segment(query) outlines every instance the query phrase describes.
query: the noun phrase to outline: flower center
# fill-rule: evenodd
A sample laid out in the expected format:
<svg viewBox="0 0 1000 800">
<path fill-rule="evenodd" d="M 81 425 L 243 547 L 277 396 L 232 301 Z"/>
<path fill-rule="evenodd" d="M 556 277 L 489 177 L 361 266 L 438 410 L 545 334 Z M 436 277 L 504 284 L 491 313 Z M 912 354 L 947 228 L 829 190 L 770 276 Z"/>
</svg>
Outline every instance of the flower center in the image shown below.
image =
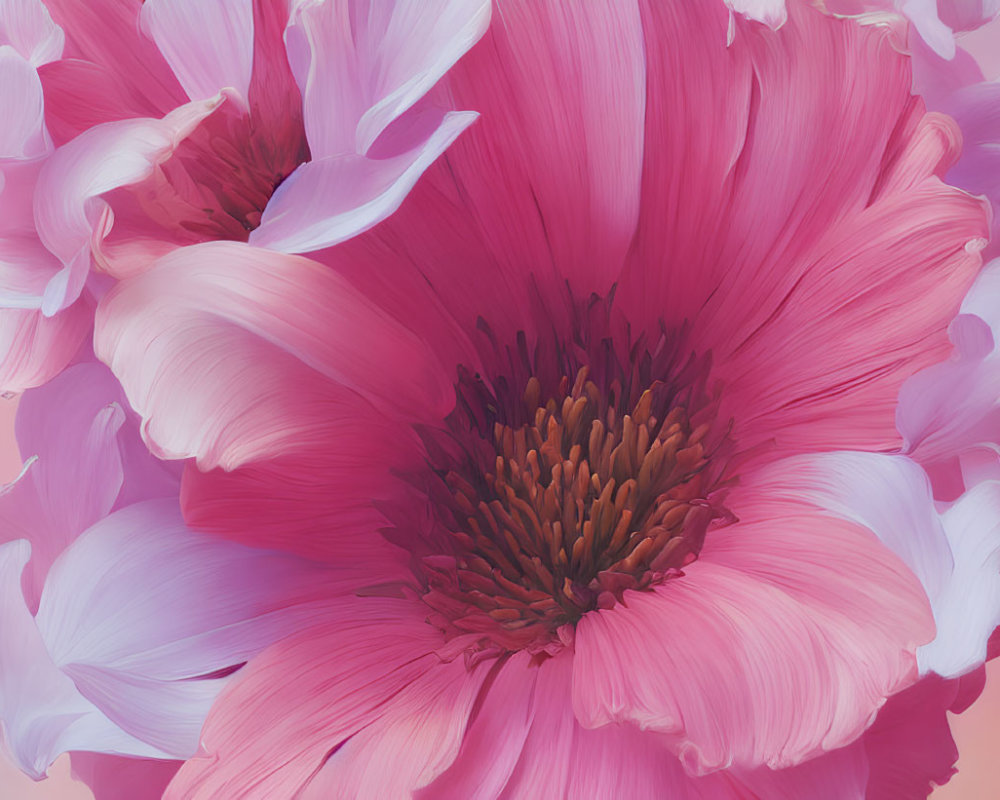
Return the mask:
<svg viewBox="0 0 1000 800">
<path fill-rule="evenodd" d="M 697 556 L 709 522 L 720 513 L 708 499 L 713 488 L 706 476 L 708 422 L 695 423 L 666 383 L 653 382 L 632 401 L 617 382 L 603 392 L 582 367 L 572 383 L 564 376 L 552 396 L 544 397 L 540 380 L 532 376 L 523 388 L 521 413 L 506 414 L 523 422 L 495 419 L 489 432 L 481 424 L 500 401 L 479 387 L 479 393 L 459 390 L 460 404 L 455 416 L 480 425 L 451 425 L 460 430 L 480 429 L 464 442 L 461 457 L 430 447 L 432 468 L 442 484 L 432 498 L 438 525 L 436 552 L 422 557 L 421 568 L 427 588 L 423 600 L 439 614 L 443 625 L 454 632 L 480 632 L 502 648 L 541 649 L 553 641 L 559 629 L 594 609 L 611 607 L 627 588 L 641 590 L 672 576 Z"/>
</svg>

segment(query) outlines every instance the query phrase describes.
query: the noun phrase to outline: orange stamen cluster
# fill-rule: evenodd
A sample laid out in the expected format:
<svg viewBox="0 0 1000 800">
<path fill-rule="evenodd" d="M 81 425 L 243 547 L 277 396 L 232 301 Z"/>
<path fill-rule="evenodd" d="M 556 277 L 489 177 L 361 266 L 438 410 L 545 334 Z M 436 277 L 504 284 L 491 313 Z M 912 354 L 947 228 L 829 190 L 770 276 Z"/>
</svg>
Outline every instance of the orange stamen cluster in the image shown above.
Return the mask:
<svg viewBox="0 0 1000 800">
<path fill-rule="evenodd" d="M 452 555 L 432 555 L 422 559 L 429 588 L 424 600 L 459 630 L 482 632 L 503 647 L 525 648 L 547 638 L 564 624 L 575 622 L 587 611 L 615 604 L 625 589 L 642 589 L 678 570 L 696 555 L 713 513 L 702 478 L 707 459 L 705 441 L 707 422 L 693 429 L 683 406 L 657 409 L 655 386 L 642 393 L 634 407 L 624 414 L 589 380 L 584 367 L 572 385 L 564 377 L 559 399 L 542 400 L 540 382 L 532 376 L 523 395 L 530 422 L 516 427 L 496 422 L 492 431 L 496 462 L 476 476 L 452 468 L 443 475 L 450 494 Z"/>
</svg>

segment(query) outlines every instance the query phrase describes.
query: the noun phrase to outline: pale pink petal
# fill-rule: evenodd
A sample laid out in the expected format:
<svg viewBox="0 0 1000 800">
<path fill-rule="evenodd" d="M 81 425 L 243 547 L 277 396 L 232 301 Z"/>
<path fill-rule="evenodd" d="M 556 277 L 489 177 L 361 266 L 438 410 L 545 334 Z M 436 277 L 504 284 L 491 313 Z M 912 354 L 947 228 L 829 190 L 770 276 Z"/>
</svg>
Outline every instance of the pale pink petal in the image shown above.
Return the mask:
<svg viewBox="0 0 1000 800">
<path fill-rule="evenodd" d="M 20 637 L 19 643 L 5 644 L 3 652 L 16 654 L 4 670 L 3 715 L 24 753 L 18 757 L 34 773 L 42 772 L 60 751 L 79 749 L 145 756 L 185 758 L 195 753 L 202 722 L 229 674 L 274 641 L 320 620 L 316 598 L 344 590 L 341 573 L 280 554 L 252 549 L 187 530 L 182 522 L 176 500 L 142 502 L 115 513 L 90 528 L 63 553 L 49 572 L 37 616 L 33 621 L 20 595 L 20 573 L 29 552 L 26 541 L 1 546 L 11 559 L 0 590 L 13 593 L 4 605 L 21 616 L 3 627 L 3 634 Z"/>
<path fill-rule="evenodd" d="M 949 60 L 954 57 L 956 50 L 954 35 L 952 29 L 940 19 L 938 9 L 938 0 L 903 0 L 899 5 L 899 10 L 909 19 L 924 41 L 940 55 Z"/>
<path fill-rule="evenodd" d="M 937 0 L 937 8 L 940 18 L 947 24 L 957 31 L 969 31 L 981 27 L 1000 14 L 1000 2 L 996 0 Z"/>
<path fill-rule="evenodd" d="M 80 667 L 119 673 L 122 679 L 148 683 L 150 692 L 163 682 L 198 683 L 192 680 L 238 666 L 276 639 L 316 619 L 315 602 L 344 589 L 352 568 L 332 569 L 284 554 L 250 548 L 205 534 L 192 532 L 184 525 L 176 499 L 150 500 L 126 507 L 93 526 L 66 551 L 49 571 L 36 621 L 53 659 L 61 668 Z"/>
<path fill-rule="evenodd" d="M 297 0 L 286 35 L 289 61 L 302 91 L 306 131 L 312 156 L 316 159 L 350 153 L 365 154 L 386 127 L 424 95 L 459 58 L 483 35 L 490 21 L 490 3 L 484 0 L 396 0 L 390 3 L 376 3 L 369 0 L 340 0 L 336 2 Z"/>
<path fill-rule="evenodd" d="M 416 601 L 374 598 L 336 601 L 316 627 L 278 643 L 251 662 L 215 704 L 202 732 L 200 754 L 186 762 L 165 794 L 165 798 L 190 800 L 228 796 L 250 798 L 291 797 L 310 780 L 332 751 L 391 710 L 393 698 L 442 664 L 434 651 L 444 644 L 440 632 L 424 622 L 426 607 Z"/>
<path fill-rule="evenodd" d="M 14 392 L 41 385 L 59 373 L 72 359 L 91 330 L 93 315 L 93 304 L 88 298 L 82 299 L 55 317 L 45 317 L 40 311 L 29 309 L 0 309 L 0 390 Z"/>
<path fill-rule="evenodd" d="M 976 446 L 1000 442 L 1000 336 L 1000 315 L 997 311 L 1000 300 L 1000 260 L 995 260 L 985 267 L 962 305 L 961 312 L 951 324 L 950 333 L 954 348 L 952 357 L 918 372 L 902 385 L 896 412 L 896 426 L 904 438 L 904 450 L 921 463 L 932 464 L 946 461 Z"/>
<path fill-rule="evenodd" d="M 119 187 L 138 182 L 149 176 L 157 164 L 167 159 L 181 140 L 188 135 L 222 102 L 222 97 L 181 106 L 162 119 L 139 119 L 107 123 L 91 129 L 58 150 L 46 163 L 39 176 L 34 205 L 35 221 L 40 239 L 63 263 L 63 269 L 48 283 L 42 306 L 43 313 L 50 315 L 66 308 L 79 296 L 90 269 L 91 248 L 107 235 L 113 222 L 113 214 L 100 195 Z"/>
<path fill-rule="evenodd" d="M 65 37 L 62 28 L 54 23 L 44 3 L 40 0 L 6 0 L 0 7 L 0 44 L 10 44 L 35 67 L 57 60 L 62 56 Z"/>
<path fill-rule="evenodd" d="M 45 286 L 62 265 L 38 240 L 33 231 L 31 233 L 0 235 L 0 304 L 7 309 L 40 309 Z"/>
<path fill-rule="evenodd" d="M 348 797 L 360 800 L 379 800 L 391 797 L 412 797 L 414 790 L 428 785 L 452 763 L 459 751 L 470 716 L 481 687 L 491 672 L 492 662 L 487 661 L 468 669 L 463 658 L 436 667 L 394 696 L 380 717 L 348 740 L 334 752 L 300 794 L 302 800 L 324 800 L 331 797 Z"/>
<path fill-rule="evenodd" d="M 116 435 L 125 421 L 125 413 L 102 382 L 101 368 L 90 371 L 90 365 L 77 365 L 62 373 L 43 388 L 31 391 L 18 416 L 20 448 L 26 463 L 23 475 L 0 496 L 0 515 L 8 537 L 20 537 L 31 541 L 33 553 L 26 582 L 26 591 L 31 607 L 36 608 L 46 573 L 56 557 L 86 529 L 111 511 L 123 484 L 123 468 Z M 94 383 L 81 381 L 80 377 L 93 377 Z"/>
<path fill-rule="evenodd" d="M 202 724 L 217 696 L 226 683 L 225 679 L 213 678 L 164 681 L 92 664 L 71 663 L 60 666 L 61 671 L 72 680 L 78 691 L 98 708 L 114 724 L 130 735 L 172 758 L 183 759 L 195 754 Z M 132 598 L 119 596 L 118 602 L 127 602 Z"/>
<path fill-rule="evenodd" d="M 785 6 L 785 0 L 726 0 L 726 4 L 733 12 L 741 14 L 746 18 L 755 20 L 765 24 L 775 30 L 787 21 L 787 12 Z"/>
<path fill-rule="evenodd" d="M 265 207 L 260 226 L 250 233 L 250 244 L 286 252 L 306 252 L 331 246 L 372 227 L 395 211 L 421 175 L 478 116 L 472 112 L 451 112 L 443 114 L 433 133 L 413 150 L 391 158 L 377 159 L 351 153 L 326 157 L 303 164 L 282 183 Z"/>
<path fill-rule="evenodd" d="M 0 545 L 0 607 L 3 617 L 0 627 L 0 715 L 9 749 L 17 766 L 36 779 L 43 777 L 50 764 L 60 753 L 83 748 L 152 757 L 163 757 L 161 751 L 126 734 L 78 692 L 71 679 L 60 671 L 53 662 L 21 594 L 20 583 L 21 573 L 29 557 L 30 547 L 26 541 L 20 540 Z"/>
<path fill-rule="evenodd" d="M 457 758 L 440 777 L 415 795 L 416 800 L 493 800 L 500 796 L 521 756 L 532 722 L 536 699 L 536 683 L 540 670 L 530 666 L 531 656 L 522 650 L 507 659 L 484 692 L 485 696 L 463 739 Z M 553 769 L 558 770 L 560 766 L 553 764 Z M 567 697 L 566 709 L 570 708 Z"/>
<path fill-rule="evenodd" d="M 0 130 L 0 159 L 27 159 L 42 156 L 49 147 L 44 128 L 44 106 L 42 86 L 35 67 L 11 45 L 0 45 L 0 103 L 8 116 Z"/>
<path fill-rule="evenodd" d="M 672 735 L 675 749 L 688 768 L 699 773 L 734 765 L 784 768 L 856 739 L 886 697 L 912 683 L 917 675 L 915 650 L 933 637 L 933 620 L 923 589 L 911 571 L 866 528 L 822 514 L 795 497 L 795 490 L 745 479 L 726 502 L 741 521 L 710 532 L 697 562 L 649 592 L 627 592 L 623 605 L 587 614 L 578 622 L 574 668 L 574 706 L 584 727 L 625 720 Z"/>
<path fill-rule="evenodd" d="M 230 242 L 218 242 L 183 248 L 163 258 L 154 269 L 118 285 L 101 301 L 95 338 L 97 352 L 121 380 L 132 406 L 144 417 L 145 436 L 167 457 L 197 456 L 204 470 L 219 465 L 229 468 L 305 444 L 336 410 L 335 395 L 345 389 L 360 392 L 378 407 L 394 409 L 402 419 L 441 419 L 454 405 L 453 381 L 424 342 L 379 310 L 341 278 L 315 262 Z"/>
<path fill-rule="evenodd" d="M 935 598 L 935 613 L 938 629 L 936 640 L 917 651 L 921 668 L 948 677 L 964 674 L 972 667 L 986 662 L 988 637 L 1000 623 L 1000 525 L 997 521 L 1000 510 L 1000 483 L 992 481 L 974 487 L 940 516 L 954 556 L 954 571 L 939 598 Z"/>
<path fill-rule="evenodd" d="M 75 752 L 71 754 L 72 775 L 87 785 L 94 793 L 96 800 L 160 800 L 166 787 L 182 762 L 147 759 L 127 758 L 97 753 Z"/>
<path fill-rule="evenodd" d="M 140 24 L 144 32 L 153 39 L 191 100 L 201 100 L 216 96 L 223 88 L 232 87 L 245 102 L 250 84 L 254 41 L 253 0 L 223 0 L 207 3 L 196 0 L 146 0 L 140 13 Z"/>
</svg>

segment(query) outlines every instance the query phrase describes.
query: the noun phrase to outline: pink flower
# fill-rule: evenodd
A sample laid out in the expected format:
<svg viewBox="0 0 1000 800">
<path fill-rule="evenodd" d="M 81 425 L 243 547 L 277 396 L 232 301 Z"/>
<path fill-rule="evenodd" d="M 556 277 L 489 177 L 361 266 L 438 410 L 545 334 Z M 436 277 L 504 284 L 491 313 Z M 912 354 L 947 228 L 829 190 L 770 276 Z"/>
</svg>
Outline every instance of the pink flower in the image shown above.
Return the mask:
<svg viewBox="0 0 1000 800">
<path fill-rule="evenodd" d="M 18 443 L 28 458 L 22 476 L 0 493 L 0 720 L 11 759 L 38 780 L 58 754 L 73 750 L 73 761 L 103 799 L 105 787 L 128 793 L 126 775 L 137 771 L 142 793 L 133 787 L 129 799 L 158 796 L 181 760 L 196 753 L 199 732 L 210 705 L 238 667 L 269 644 L 311 622 L 317 602 L 350 584 L 350 569 L 330 569 L 289 556 L 194 533 L 183 524 L 178 501 L 179 473 L 174 467 L 151 457 L 138 437 L 137 421 L 124 403 L 119 386 L 104 366 L 81 362 L 22 398 L 18 414 Z M 159 760 L 129 765 L 121 755 Z"/>
<path fill-rule="evenodd" d="M 893 729 L 914 696 L 939 733 L 958 686 L 924 674 L 963 675 L 981 664 L 996 615 L 998 483 L 986 483 L 939 509 L 922 469 L 900 451 L 895 400 L 905 380 L 949 356 L 948 326 L 980 269 L 989 217 L 985 203 L 940 181 L 958 153 L 956 126 L 911 95 L 909 60 L 894 49 L 886 31 L 796 5 L 779 31 L 728 16 L 721 3 L 550 4 L 504 3 L 489 34 L 428 93 L 428 101 L 476 109 L 483 117 L 432 166 L 396 213 L 369 231 L 309 259 L 234 242 L 204 242 L 173 250 L 108 291 L 97 312 L 96 351 L 121 380 L 157 455 L 188 459 L 181 498 L 187 523 L 225 538 L 365 571 L 368 578 L 317 610 L 313 625 L 269 647 L 235 676 L 206 719 L 199 753 L 181 768 L 166 797 L 832 797 L 919 797 L 949 773 L 953 751 L 946 733 L 920 750 Z M 972 580 L 985 606 L 969 630 L 957 596 Z M 923 770 L 895 769 L 916 751 Z"/>
<path fill-rule="evenodd" d="M 490 19 L 489 0 L 427 0 L 372 4 L 359 0 L 343 4 L 303 0 L 95 0 L 19 0 L 8 7 L 0 34 L 0 69 L 5 70 L 4 91 L 17 124 L 6 122 L 0 148 L 5 258 L 0 310 L 0 388 L 16 391 L 45 382 L 68 363 L 92 325 L 93 304 L 114 278 L 134 273 L 176 247 L 217 239 L 247 241 L 292 253 L 329 246 L 371 226 L 393 211 L 426 167 L 477 117 L 421 98 L 445 70 L 481 36 Z"/>
</svg>

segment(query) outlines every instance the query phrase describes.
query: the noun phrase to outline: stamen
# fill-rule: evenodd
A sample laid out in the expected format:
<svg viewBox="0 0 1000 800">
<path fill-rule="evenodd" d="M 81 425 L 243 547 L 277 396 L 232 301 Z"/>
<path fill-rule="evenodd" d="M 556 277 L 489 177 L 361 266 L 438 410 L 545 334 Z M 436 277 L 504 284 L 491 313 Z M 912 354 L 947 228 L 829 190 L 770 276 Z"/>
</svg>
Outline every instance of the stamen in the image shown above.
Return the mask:
<svg viewBox="0 0 1000 800">
<path fill-rule="evenodd" d="M 534 375 L 525 382 L 522 398 L 525 424 L 494 423 L 489 447 L 495 455 L 479 470 L 472 459 L 459 464 L 434 464 L 447 488 L 440 501 L 448 555 L 427 555 L 421 561 L 427 587 L 424 599 L 454 630 L 482 632 L 503 648 L 542 647 L 556 636 L 556 631 L 591 610 L 613 606 L 627 589 L 644 589 L 671 576 L 696 557 L 709 522 L 719 514 L 708 499 L 712 489 L 706 480 L 708 422 L 693 427 L 686 408 L 657 382 L 653 382 L 630 408 L 619 408 L 626 395 L 616 383 L 603 392 L 582 367 L 571 380 L 564 375 L 556 396 L 543 399 L 542 383 Z"/>
</svg>

